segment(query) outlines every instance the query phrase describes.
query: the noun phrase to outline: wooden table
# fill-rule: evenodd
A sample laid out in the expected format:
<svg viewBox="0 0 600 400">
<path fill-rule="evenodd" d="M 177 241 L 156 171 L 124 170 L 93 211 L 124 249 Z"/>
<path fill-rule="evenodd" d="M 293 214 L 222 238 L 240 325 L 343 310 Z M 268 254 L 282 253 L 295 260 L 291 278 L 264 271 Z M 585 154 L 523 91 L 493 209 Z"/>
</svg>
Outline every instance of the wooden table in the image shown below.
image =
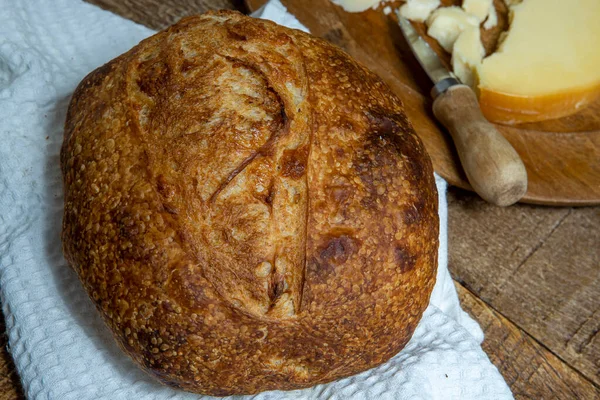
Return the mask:
<svg viewBox="0 0 600 400">
<path fill-rule="evenodd" d="M 554 208 L 523 205 L 499 208 L 487 204 L 471 193 L 452 188 L 448 191 L 449 213 L 449 265 L 464 309 L 478 321 L 485 332 L 484 350 L 503 375 L 517 399 L 600 399 L 600 207 L 576 208 Z M 102 7 L 154 29 L 160 29 L 186 15 L 197 13 L 210 8 L 235 8 L 243 10 L 242 0 L 88 0 Z M 14 366 L 6 348 L 7 338 L 3 334 L 0 338 L 2 350 L 0 361 L 0 400 L 24 398 Z M 4 321 L 0 318 L 0 331 L 4 333 Z"/>
</svg>

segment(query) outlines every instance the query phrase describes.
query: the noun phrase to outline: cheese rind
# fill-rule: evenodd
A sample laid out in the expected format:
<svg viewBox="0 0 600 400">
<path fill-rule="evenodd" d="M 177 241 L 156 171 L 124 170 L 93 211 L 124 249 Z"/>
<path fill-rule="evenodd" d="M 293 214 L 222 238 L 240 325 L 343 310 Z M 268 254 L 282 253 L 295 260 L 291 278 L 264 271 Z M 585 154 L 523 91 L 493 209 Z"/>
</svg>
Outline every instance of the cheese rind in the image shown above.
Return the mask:
<svg viewBox="0 0 600 400">
<path fill-rule="evenodd" d="M 400 16 L 413 21 L 423 22 L 427 20 L 433 11 L 440 6 L 440 0 L 409 0 L 401 6 L 399 12 Z"/>
<path fill-rule="evenodd" d="M 438 41 L 441 46 L 448 52 L 451 52 L 455 42 L 462 31 L 469 27 L 479 27 L 479 21 L 476 17 L 465 12 L 462 8 L 455 6 L 438 8 L 431 14 L 427 21 L 428 29 L 427 34 Z"/>
<path fill-rule="evenodd" d="M 568 116 L 577 112 L 596 100 L 600 97 L 600 84 L 595 86 L 539 96 L 522 96 L 492 91 L 486 88 L 479 88 L 479 101 L 482 112 L 489 121 L 504 124 L 513 124 L 535 122 Z"/>
<path fill-rule="evenodd" d="M 598 20 L 600 13 L 600 0 L 581 0 L 566 2 L 562 0 L 528 0 L 511 6 L 511 24 L 508 32 L 496 52 L 483 60 L 477 71 L 482 112 L 492 121 L 507 123 L 530 122 L 560 117 L 573 114 L 600 95 L 600 24 Z"/>
</svg>

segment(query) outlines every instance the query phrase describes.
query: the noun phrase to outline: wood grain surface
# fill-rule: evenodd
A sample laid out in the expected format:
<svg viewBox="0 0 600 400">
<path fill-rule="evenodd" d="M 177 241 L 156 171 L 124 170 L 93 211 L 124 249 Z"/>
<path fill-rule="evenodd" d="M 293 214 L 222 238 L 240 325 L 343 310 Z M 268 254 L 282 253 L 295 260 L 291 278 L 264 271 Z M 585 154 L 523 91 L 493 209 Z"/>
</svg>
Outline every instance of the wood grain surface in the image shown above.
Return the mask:
<svg viewBox="0 0 600 400">
<path fill-rule="evenodd" d="M 338 45 L 379 75 L 404 102 L 407 113 L 431 155 L 436 171 L 454 186 L 471 189 L 460 166 L 454 147 L 445 130 L 432 118 L 430 92 L 432 84 L 418 64 L 399 29 L 395 13 L 386 16 L 382 11 L 371 10 L 361 13 L 348 13 L 328 0 L 282 0 L 288 9 L 314 34 Z M 498 126 L 498 128 L 523 159 L 529 175 L 528 191 L 522 201 L 528 203 L 558 205 L 585 205 L 600 204 L 600 99 L 593 105 L 570 117 L 518 126 Z M 489 34 L 487 51 L 494 48 L 499 31 Z M 254 10 L 266 0 L 248 0 L 249 9 Z M 445 4 L 454 3 L 460 0 L 443 0 Z"/>
<path fill-rule="evenodd" d="M 497 208 L 484 202 L 472 193 L 452 187 L 448 192 L 449 208 L 449 265 L 464 309 L 480 323 L 485 333 L 483 348 L 505 378 L 517 399 L 600 399 L 600 239 L 600 207 L 576 208 L 541 207 L 521 204 L 507 208 Z M 219 4 L 218 0 L 211 1 L 171 0 L 167 3 L 150 0 L 96 0 L 106 8 L 157 29 L 169 19 L 201 11 L 203 7 Z M 0 400 L 24 399 L 7 346 L 6 335 L 0 337 Z M 233 2 L 222 0 L 220 4 L 232 7 Z M 0 332 L 4 332 L 4 320 L 0 317 Z"/>
<path fill-rule="evenodd" d="M 159 30 L 166 28 L 185 16 L 197 14 L 210 10 L 219 9 L 234 9 L 245 12 L 246 10 L 243 0 L 85 0 L 90 3 L 146 26 L 152 29 Z"/>
<path fill-rule="evenodd" d="M 487 305 L 474 294 L 458 283 L 455 283 L 463 309 L 476 319 L 485 333 L 485 337 L 482 347 L 499 370 L 512 390 L 516 399 L 600 399 L 600 389 L 587 379 L 565 363 L 524 331 Z"/>
<path fill-rule="evenodd" d="M 538 340 L 551 351 L 596 384 L 600 384 L 600 207 L 572 209 L 546 208 L 524 205 L 507 209 L 492 206 L 473 196 L 467 196 L 457 189 L 452 189 L 449 198 L 450 251 L 449 264 L 454 277 L 484 301 Z M 469 230 L 468 234 L 457 232 L 456 227 Z"/>
</svg>

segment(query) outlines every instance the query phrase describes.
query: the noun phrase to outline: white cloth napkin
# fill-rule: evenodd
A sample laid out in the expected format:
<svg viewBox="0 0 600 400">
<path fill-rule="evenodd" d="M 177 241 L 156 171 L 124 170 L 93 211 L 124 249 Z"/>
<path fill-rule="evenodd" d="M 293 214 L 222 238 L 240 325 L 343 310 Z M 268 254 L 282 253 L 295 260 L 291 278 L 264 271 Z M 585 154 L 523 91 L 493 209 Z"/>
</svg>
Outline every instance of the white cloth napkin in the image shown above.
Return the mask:
<svg viewBox="0 0 600 400">
<path fill-rule="evenodd" d="M 28 399 L 86 400 L 91 399 L 205 399 L 209 398 L 170 389 L 155 382 L 138 369 L 117 347 L 81 286 L 74 272 L 66 265 L 61 252 L 60 238 L 63 198 L 58 156 L 63 134 L 63 125 L 69 98 L 77 84 L 87 73 L 125 51 L 154 32 L 132 22 L 77 0 L 0 0 L 0 294 L 8 332 L 10 348 Z M 462 311 L 447 266 L 447 205 L 445 196 L 446 182 L 436 177 L 440 198 L 441 233 L 438 277 L 430 305 L 407 347 L 384 365 L 349 378 L 303 390 L 288 392 L 267 392 L 250 398 L 259 399 L 508 399 L 513 397 L 501 376 L 479 346 L 484 337 L 478 325 Z M 276 0 L 264 10 L 262 17 L 296 27 L 302 25 Z"/>
</svg>

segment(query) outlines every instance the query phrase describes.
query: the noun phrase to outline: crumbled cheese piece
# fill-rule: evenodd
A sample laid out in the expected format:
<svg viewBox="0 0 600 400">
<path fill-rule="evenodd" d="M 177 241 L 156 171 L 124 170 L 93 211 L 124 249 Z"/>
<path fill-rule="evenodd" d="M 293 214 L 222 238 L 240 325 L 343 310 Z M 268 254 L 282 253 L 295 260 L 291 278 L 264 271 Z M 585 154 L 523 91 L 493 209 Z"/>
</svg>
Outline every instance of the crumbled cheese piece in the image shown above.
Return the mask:
<svg viewBox="0 0 600 400">
<path fill-rule="evenodd" d="M 392 12 L 392 8 L 389 6 L 385 6 L 387 7 L 384 7 L 383 11 L 385 15 L 388 15 Z"/>
<path fill-rule="evenodd" d="M 483 22 L 487 18 L 491 8 L 493 7 L 493 0 L 463 0 L 462 7 L 466 12 L 478 18 L 479 22 Z"/>
<path fill-rule="evenodd" d="M 488 17 L 483 26 L 486 30 L 492 28 L 496 26 L 498 22 L 498 17 L 496 9 L 492 3 L 489 13 Z"/>
<path fill-rule="evenodd" d="M 428 29 L 427 34 L 438 41 L 441 46 L 450 53 L 455 42 L 462 31 L 469 27 L 479 27 L 479 22 L 478 18 L 465 12 L 462 8 L 455 6 L 438 8 L 431 14 L 427 21 Z"/>
<path fill-rule="evenodd" d="M 430 15 L 440 4 L 440 0 L 407 0 L 407 2 L 401 6 L 399 12 L 400 16 L 413 21 L 423 22 L 427 20 Z"/>
<path fill-rule="evenodd" d="M 380 2 L 380 0 L 330 0 L 335 4 L 341 6 L 345 11 L 352 12 L 361 12 L 366 10 L 372 7 L 376 7 Z"/>
<path fill-rule="evenodd" d="M 452 65 L 454 74 L 465 84 L 475 88 L 475 71 L 485 55 L 485 50 L 480 39 L 480 32 L 479 27 L 470 26 L 460 34 L 454 44 L 452 52 Z"/>
</svg>

